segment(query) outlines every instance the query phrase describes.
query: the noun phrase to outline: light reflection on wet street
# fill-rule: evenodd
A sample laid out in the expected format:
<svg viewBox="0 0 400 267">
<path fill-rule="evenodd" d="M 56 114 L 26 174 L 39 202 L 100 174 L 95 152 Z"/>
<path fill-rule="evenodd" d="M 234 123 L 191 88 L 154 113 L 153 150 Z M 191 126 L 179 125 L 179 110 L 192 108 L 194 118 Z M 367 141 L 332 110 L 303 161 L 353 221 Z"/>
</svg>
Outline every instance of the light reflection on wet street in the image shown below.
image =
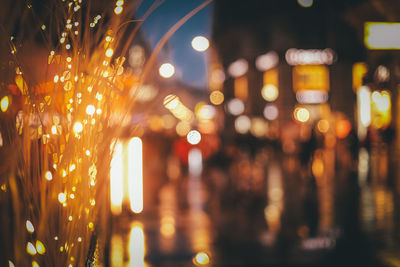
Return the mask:
<svg viewBox="0 0 400 267">
<path fill-rule="evenodd" d="M 238 149 L 232 158 L 228 169 L 214 164 L 195 165 L 201 163 L 201 159 L 189 160 L 188 168 L 165 176 L 165 181 L 154 196 L 154 205 L 146 207 L 141 215 L 122 215 L 115 218 L 111 243 L 111 266 L 246 266 L 250 265 L 297 266 L 395 266 L 400 262 L 398 255 L 399 222 L 396 217 L 399 206 L 395 204 L 396 192 L 390 186 L 389 169 L 383 167 L 387 162 L 387 149 L 378 146 L 372 147 L 370 152 L 362 147 L 355 160 L 338 146 L 316 149 L 309 162 L 300 162 L 296 154 L 288 154 L 268 146 L 253 153 L 245 149 Z M 170 169 L 177 163 L 170 159 Z M 174 173 L 183 173 L 178 178 Z"/>
</svg>

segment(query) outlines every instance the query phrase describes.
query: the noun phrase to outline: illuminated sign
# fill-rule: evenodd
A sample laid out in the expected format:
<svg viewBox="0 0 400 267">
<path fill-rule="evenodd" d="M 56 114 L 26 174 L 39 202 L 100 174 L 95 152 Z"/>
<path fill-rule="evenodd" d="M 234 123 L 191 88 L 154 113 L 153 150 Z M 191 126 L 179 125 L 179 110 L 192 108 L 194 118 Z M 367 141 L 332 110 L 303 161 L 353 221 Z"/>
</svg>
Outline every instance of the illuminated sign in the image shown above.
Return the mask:
<svg viewBox="0 0 400 267">
<path fill-rule="evenodd" d="M 293 68 L 293 88 L 295 92 L 302 90 L 316 90 L 329 91 L 330 86 L 329 85 L 329 71 L 327 67 L 323 65 L 298 65 Z"/>
<path fill-rule="evenodd" d="M 364 25 L 364 43 L 368 49 L 384 49 L 389 50 L 396 49 L 400 49 L 400 23 L 372 22 L 366 22 Z"/>
<path fill-rule="evenodd" d="M 286 51 L 285 56 L 286 60 L 289 65 L 308 65 L 313 64 L 317 65 L 321 64 L 330 65 L 334 63 L 335 59 L 335 54 L 333 50 L 328 48 L 321 50 L 314 49 L 306 50 L 292 48 Z"/>
</svg>

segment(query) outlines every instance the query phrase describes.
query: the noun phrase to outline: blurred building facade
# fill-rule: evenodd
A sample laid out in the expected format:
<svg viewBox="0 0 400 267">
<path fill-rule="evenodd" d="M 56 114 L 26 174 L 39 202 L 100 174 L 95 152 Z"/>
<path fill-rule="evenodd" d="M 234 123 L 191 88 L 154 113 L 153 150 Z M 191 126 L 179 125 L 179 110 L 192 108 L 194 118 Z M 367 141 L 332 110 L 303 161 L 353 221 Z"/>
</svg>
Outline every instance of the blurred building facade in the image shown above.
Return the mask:
<svg viewBox="0 0 400 267">
<path fill-rule="evenodd" d="M 352 88 L 352 67 L 355 62 L 365 61 L 366 53 L 362 42 L 357 36 L 357 32 L 345 19 L 346 11 L 364 1 L 315 1 L 313 6 L 306 8 L 301 7 L 296 1 L 252 1 L 244 6 L 240 1 L 217 0 L 214 4 L 213 44 L 216 56 L 212 57 L 212 67 L 219 64 L 226 75 L 223 87 L 226 105 L 234 98 L 242 99 L 245 107 L 243 113 L 229 114 L 229 107 L 225 107 L 228 111 L 226 117 L 225 126 L 226 132 L 235 132 L 234 126 L 237 116 L 244 114 L 251 120 L 256 117 L 264 119 L 267 125 L 278 125 L 284 127 L 293 121 L 295 108 L 302 105 L 310 111 L 310 119 L 326 118 L 329 114 L 338 112 L 353 123 L 356 95 Z M 265 88 L 266 84 L 276 86 L 277 93 L 274 88 Z M 270 115 L 277 112 L 277 116 Z"/>
</svg>

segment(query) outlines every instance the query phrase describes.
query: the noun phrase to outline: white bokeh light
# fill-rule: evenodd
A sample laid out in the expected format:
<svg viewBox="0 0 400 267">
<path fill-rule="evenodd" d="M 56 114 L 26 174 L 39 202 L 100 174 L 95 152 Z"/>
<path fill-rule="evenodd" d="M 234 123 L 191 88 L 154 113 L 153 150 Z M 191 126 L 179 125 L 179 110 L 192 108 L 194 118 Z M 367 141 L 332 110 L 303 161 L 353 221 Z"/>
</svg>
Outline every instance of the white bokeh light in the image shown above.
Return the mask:
<svg viewBox="0 0 400 267">
<path fill-rule="evenodd" d="M 203 36 L 197 36 L 195 37 L 194 37 L 191 43 L 192 46 L 194 50 L 199 51 L 197 52 L 202 52 L 206 51 L 209 47 L 209 43 L 208 39 Z"/>
<path fill-rule="evenodd" d="M 162 76 L 164 78 L 169 78 L 173 76 L 175 72 L 175 68 L 172 64 L 168 63 L 165 63 L 160 66 L 159 71 L 160 76 Z"/>
<path fill-rule="evenodd" d="M 274 120 L 278 118 L 279 112 L 277 106 L 273 104 L 269 104 L 265 106 L 264 111 L 263 113 L 265 118 L 269 120 Z"/>
<path fill-rule="evenodd" d="M 234 126 L 235 124 L 235 129 L 238 133 L 242 134 L 246 134 L 250 129 L 251 126 L 251 122 L 248 116 L 242 115 L 243 116 L 239 116 L 235 121 Z"/>
<path fill-rule="evenodd" d="M 194 145 L 198 144 L 201 140 L 201 136 L 200 132 L 199 132 L 196 130 L 191 130 L 187 135 L 187 140 L 190 144 Z"/>
<path fill-rule="evenodd" d="M 248 62 L 244 59 L 239 59 L 229 65 L 228 70 L 229 75 L 230 75 L 233 77 L 239 77 L 245 74 L 248 70 Z"/>
<path fill-rule="evenodd" d="M 239 99 L 235 98 L 231 100 L 227 103 L 227 106 L 228 112 L 235 116 L 239 115 L 243 113 L 245 108 L 243 101 L 242 101 Z"/>
</svg>

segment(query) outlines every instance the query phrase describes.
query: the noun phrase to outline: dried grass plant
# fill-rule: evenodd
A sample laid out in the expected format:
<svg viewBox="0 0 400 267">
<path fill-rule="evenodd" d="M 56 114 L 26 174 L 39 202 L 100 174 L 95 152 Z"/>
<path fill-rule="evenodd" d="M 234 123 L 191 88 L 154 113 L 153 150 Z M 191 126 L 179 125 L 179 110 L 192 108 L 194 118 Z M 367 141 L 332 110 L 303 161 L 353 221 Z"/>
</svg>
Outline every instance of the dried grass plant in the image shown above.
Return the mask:
<svg viewBox="0 0 400 267">
<path fill-rule="evenodd" d="M 132 93 L 131 87 L 139 88 L 153 68 L 156 57 L 167 40 L 183 23 L 212 0 L 206 1 L 182 19 L 165 34 L 152 53 L 140 77 L 132 78 L 126 67 L 124 56 L 142 22 L 162 1 L 156 1 L 143 18 L 132 20 L 140 1 L 83 1 L 79 0 L 19 1 L 2 1 L 0 36 L 0 97 L 3 101 L 4 111 L 0 113 L 0 160 L 0 213 L 1 219 L 0 266 L 88 266 L 107 265 L 107 256 L 101 251 L 107 247 L 110 233 L 109 188 L 109 170 L 114 140 L 122 133 L 121 123 L 133 107 L 136 92 Z"/>
</svg>

